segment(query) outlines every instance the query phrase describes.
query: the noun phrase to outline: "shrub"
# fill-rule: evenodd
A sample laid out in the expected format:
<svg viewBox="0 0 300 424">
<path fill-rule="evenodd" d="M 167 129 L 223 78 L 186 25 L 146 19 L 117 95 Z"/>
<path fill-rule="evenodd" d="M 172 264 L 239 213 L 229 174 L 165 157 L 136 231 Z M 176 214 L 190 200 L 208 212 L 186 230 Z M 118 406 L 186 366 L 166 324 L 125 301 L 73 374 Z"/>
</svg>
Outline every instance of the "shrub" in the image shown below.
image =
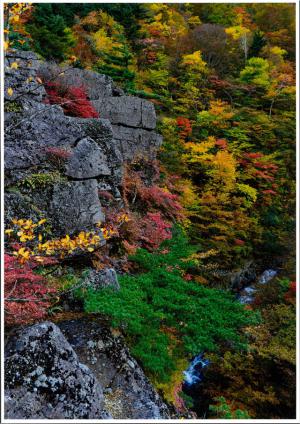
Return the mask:
<svg viewBox="0 0 300 424">
<path fill-rule="evenodd" d="M 141 226 L 142 238 L 146 244 L 146 247 L 153 249 L 157 249 L 161 243 L 165 240 L 170 239 L 172 236 L 171 231 L 172 225 L 163 219 L 160 212 L 152 213 L 148 212 L 145 217 L 141 221 Z"/>
<path fill-rule="evenodd" d="M 6 254 L 4 255 L 5 275 L 5 284 L 4 288 L 5 302 L 5 322 L 9 325 L 25 324 L 36 320 L 45 318 L 47 314 L 47 310 L 51 304 L 51 297 L 55 292 L 54 288 L 50 288 L 45 285 L 45 279 L 40 275 L 34 274 L 33 270 L 39 263 L 32 260 L 22 264 L 13 256 Z"/>
<path fill-rule="evenodd" d="M 181 230 L 176 229 L 172 239 L 164 242 L 159 250 L 151 253 L 143 249 L 138 249 L 137 253 L 132 259 L 140 265 L 145 272 L 138 275 L 125 275 L 120 277 L 121 291 L 115 292 L 109 289 L 99 291 L 89 290 L 83 294 L 86 312 L 100 312 L 111 317 L 113 326 L 123 328 L 132 346 L 132 352 L 141 362 L 146 370 L 157 379 L 161 381 L 167 380 L 170 374 L 175 368 L 175 352 L 179 349 L 184 352 L 186 357 L 192 356 L 202 351 L 217 351 L 221 342 L 239 348 L 246 348 L 245 337 L 238 332 L 241 327 L 257 322 L 257 316 L 252 311 L 248 311 L 227 292 L 219 290 L 205 288 L 192 281 L 186 281 L 181 277 L 190 264 L 189 257 L 193 250 Z M 168 251 L 164 255 L 161 251 Z"/>
<path fill-rule="evenodd" d="M 75 117 L 90 118 L 96 118 L 100 116 L 87 98 L 87 94 L 85 88 L 82 86 L 75 86 L 63 87 L 57 82 L 50 82 L 52 81 L 44 83 L 48 98 L 49 104 L 56 104 L 60 105 L 63 109 L 65 114 L 69 116 Z"/>
</svg>

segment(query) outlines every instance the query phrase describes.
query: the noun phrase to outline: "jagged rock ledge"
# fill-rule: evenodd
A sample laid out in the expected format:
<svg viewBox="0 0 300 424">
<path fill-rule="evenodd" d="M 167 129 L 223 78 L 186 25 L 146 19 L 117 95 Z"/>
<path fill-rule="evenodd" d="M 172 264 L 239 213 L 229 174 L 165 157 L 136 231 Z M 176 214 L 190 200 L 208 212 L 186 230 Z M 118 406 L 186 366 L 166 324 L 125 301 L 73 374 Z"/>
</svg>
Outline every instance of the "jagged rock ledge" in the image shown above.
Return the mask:
<svg viewBox="0 0 300 424">
<path fill-rule="evenodd" d="M 6 220 L 16 217 L 23 218 L 37 218 L 42 215 L 47 218 L 55 232 L 61 233 L 67 228 L 69 233 L 90 228 L 98 221 L 104 219 L 97 191 L 104 186 L 108 187 L 114 197 L 119 198 L 125 162 L 133 161 L 139 158 L 154 160 L 162 141 L 161 136 L 155 132 L 156 116 L 154 107 L 151 102 L 132 96 L 125 96 L 123 91 L 117 88 L 109 77 L 90 71 L 73 68 L 65 70 L 69 80 L 85 86 L 90 100 L 100 115 L 100 118 L 77 118 L 65 116 L 61 106 L 45 104 L 46 91 L 37 78 L 41 69 L 51 65 L 40 61 L 33 52 L 13 51 L 6 54 L 5 98 L 6 102 L 5 127 L 5 180 L 7 192 L 5 200 Z M 41 173 L 51 176 L 59 174 L 59 178 L 41 189 L 32 186 L 24 190 L 23 182 Z M 68 152 L 69 157 L 62 163 L 49 160 L 49 148 Z M 11 62 L 18 62 L 18 69 L 9 69 Z M 9 96 L 6 90 L 13 86 L 13 95 Z"/>
</svg>

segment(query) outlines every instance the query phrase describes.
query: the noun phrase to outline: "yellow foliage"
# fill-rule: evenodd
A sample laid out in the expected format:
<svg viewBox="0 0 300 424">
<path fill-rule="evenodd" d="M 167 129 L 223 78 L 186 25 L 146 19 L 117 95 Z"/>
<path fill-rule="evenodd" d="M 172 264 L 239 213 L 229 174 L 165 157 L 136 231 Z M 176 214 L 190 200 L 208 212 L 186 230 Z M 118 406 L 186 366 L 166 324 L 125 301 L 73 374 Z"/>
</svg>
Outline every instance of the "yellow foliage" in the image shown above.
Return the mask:
<svg viewBox="0 0 300 424">
<path fill-rule="evenodd" d="M 240 25 L 236 26 L 233 26 L 225 29 L 225 32 L 229 35 L 235 40 L 239 40 L 240 38 L 249 34 L 250 32 L 251 31 L 247 28 Z"/>
<path fill-rule="evenodd" d="M 157 389 L 162 391 L 164 399 L 171 404 L 176 405 L 177 403 L 178 392 L 182 384 L 183 378 L 183 372 L 188 366 L 188 361 L 185 359 L 179 359 L 176 363 L 176 369 L 172 374 L 170 379 L 167 383 L 163 383 L 155 381 L 154 384 Z"/>
<path fill-rule="evenodd" d="M 182 65 L 190 67 L 192 70 L 197 71 L 202 71 L 206 69 L 206 62 L 202 59 L 200 50 L 193 52 L 192 54 L 184 55 L 182 61 Z"/>
<path fill-rule="evenodd" d="M 41 219 L 39 222 L 35 223 L 30 219 L 13 219 L 12 222 L 13 228 L 6 229 L 5 232 L 10 238 L 13 237 L 25 245 L 17 251 L 12 253 L 23 263 L 30 259 L 33 255 L 35 259 L 42 254 L 48 256 L 56 255 L 62 258 L 67 254 L 70 254 L 77 250 L 92 252 L 100 246 L 102 238 L 109 239 L 115 232 L 115 230 L 109 228 L 101 227 L 101 223 L 98 224 L 99 230 L 87 232 L 82 231 L 77 235 L 71 238 L 68 234 L 61 238 L 43 241 L 44 237 L 40 228 L 44 224 L 46 223 L 46 219 Z M 122 214 L 118 219 L 119 225 L 130 220 L 126 214 Z M 25 243 L 30 242 L 28 245 Z M 38 234 L 36 231 L 38 228 Z"/>
<path fill-rule="evenodd" d="M 92 37 L 95 43 L 96 48 L 100 50 L 102 51 L 100 52 L 106 53 L 112 50 L 112 47 L 117 45 L 117 44 L 113 42 L 113 39 L 107 36 L 107 33 L 104 28 L 100 28 L 99 30 L 92 35 Z"/>
</svg>

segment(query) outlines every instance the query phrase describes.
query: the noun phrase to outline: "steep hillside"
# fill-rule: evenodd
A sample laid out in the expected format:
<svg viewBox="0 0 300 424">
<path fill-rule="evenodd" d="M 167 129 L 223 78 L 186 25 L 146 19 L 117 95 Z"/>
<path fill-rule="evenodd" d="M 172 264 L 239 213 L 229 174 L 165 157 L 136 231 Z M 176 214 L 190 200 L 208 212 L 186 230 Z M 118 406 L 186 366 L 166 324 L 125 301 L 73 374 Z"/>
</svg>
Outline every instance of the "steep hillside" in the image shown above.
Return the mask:
<svg viewBox="0 0 300 424">
<path fill-rule="evenodd" d="M 296 311 L 295 234 L 295 10 L 294 4 L 79 4 L 15 4 L 5 5 L 5 206 L 5 320 L 7 332 L 6 366 L 7 418 L 16 418 L 232 418 L 295 418 L 295 315 Z"/>
</svg>

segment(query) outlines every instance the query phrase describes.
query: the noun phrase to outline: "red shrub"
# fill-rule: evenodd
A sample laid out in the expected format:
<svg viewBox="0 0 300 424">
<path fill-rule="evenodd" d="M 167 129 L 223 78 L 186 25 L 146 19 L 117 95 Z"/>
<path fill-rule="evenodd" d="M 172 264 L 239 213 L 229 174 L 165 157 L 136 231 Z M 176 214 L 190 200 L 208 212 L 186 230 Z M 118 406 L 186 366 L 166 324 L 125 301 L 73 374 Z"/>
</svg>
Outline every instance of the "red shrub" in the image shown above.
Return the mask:
<svg viewBox="0 0 300 424">
<path fill-rule="evenodd" d="M 179 131 L 179 136 L 184 139 L 188 137 L 192 132 L 192 129 L 191 124 L 189 119 L 182 117 L 177 117 L 176 122 L 177 120 L 177 126 L 179 127 L 180 133 Z"/>
<path fill-rule="evenodd" d="M 141 226 L 142 232 L 141 240 L 146 243 L 146 247 L 155 249 L 158 248 L 163 241 L 172 237 L 171 231 L 172 225 L 163 219 L 160 212 L 152 213 L 148 212 L 146 216 L 141 220 Z"/>
<path fill-rule="evenodd" d="M 234 241 L 235 245 L 240 246 L 244 245 L 245 243 L 246 242 L 240 239 L 235 239 Z"/>
<path fill-rule="evenodd" d="M 180 218 L 182 216 L 182 212 L 183 208 L 178 201 L 179 196 L 177 194 L 173 194 L 155 185 L 150 187 L 145 187 L 140 193 L 141 200 L 149 207 L 155 207 L 159 209 L 168 216 Z"/>
<path fill-rule="evenodd" d="M 65 114 L 69 116 L 87 118 L 96 118 L 100 116 L 87 98 L 87 94 L 84 87 L 78 87 L 72 86 L 61 88 L 58 82 L 47 82 L 44 84 L 48 97 L 48 102 L 51 104 L 56 104 L 60 105 L 63 109 Z"/>
<path fill-rule="evenodd" d="M 296 282 L 290 282 L 289 289 L 284 296 L 286 301 L 289 302 L 293 303 L 295 302 L 296 294 Z"/>
<path fill-rule="evenodd" d="M 215 141 L 215 145 L 220 148 L 223 149 L 227 149 L 228 145 L 227 146 L 227 141 L 224 139 L 218 139 Z"/>
<path fill-rule="evenodd" d="M 5 271 L 5 285 L 4 289 L 5 305 L 5 322 L 9 325 L 15 325 L 28 323 L 45 317 L 47 313 L 47 309 L 50 305 L 50 294 L 55 292 L 54 289 L 46 287 L 44 278 L 40 275 L 34 274 L 33 270 L 38 264 L 30 261 L 22 265 L 18 261 L 15 257 L 6 254 L 4 255 Z"/>
</svg>

